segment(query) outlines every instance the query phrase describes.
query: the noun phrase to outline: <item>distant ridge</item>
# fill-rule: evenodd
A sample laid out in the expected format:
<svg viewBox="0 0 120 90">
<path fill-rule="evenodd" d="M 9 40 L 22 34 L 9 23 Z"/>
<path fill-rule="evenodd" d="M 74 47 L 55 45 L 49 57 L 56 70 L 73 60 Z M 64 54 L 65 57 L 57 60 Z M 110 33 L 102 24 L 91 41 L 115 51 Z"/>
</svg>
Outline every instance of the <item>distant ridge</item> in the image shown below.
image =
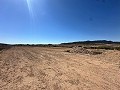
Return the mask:
<svg viewBox="0 0 120 90">
<path fill-rule="evenodd" d="M 8 49 L 11 48 L 11 45 L 2 43 L 0 43 L 0 51 L 4 49 Z"/>
<path fill-rule="evenodd" d="M 71 44 L 120 44 L 120 42 L 109 41 L 105 40 L 97 40 L 93 41 L 81 41 L 73 42 L 65 43 L 61 43 L 61 45 L 65 45 L 68 44 L 66 45 Z"/>
<path fill-rule="evenodd" d="M 0 43 L 0 46 L 8 46 L 9 44 Z"/>
<path fill-rule="evenodd" d="M 10 44 L 0 43 L 0 46 L 47 46 L 58 45 L 62 45 L 75 44 L 120 44 L 120 42 L 111 41 L 105 40 L 97 40 L 91 41 L 87 40 L 89 41 L 81 41 L 71 42 L 58 44 Z"/>
</svg>

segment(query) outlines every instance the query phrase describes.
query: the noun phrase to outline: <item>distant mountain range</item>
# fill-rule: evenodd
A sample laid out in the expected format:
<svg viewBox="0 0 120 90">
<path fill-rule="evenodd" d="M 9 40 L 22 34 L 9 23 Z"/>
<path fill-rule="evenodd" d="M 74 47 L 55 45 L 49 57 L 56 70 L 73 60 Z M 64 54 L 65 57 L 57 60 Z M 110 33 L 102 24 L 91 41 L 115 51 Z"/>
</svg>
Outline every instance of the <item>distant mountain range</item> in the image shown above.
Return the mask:
<svg viewBox="0 0 120 90">
<path fill-rule="evenodd" d="M 120 44 L 120 42 L 109 41 L 105 40 L 97 40 L 93 41 L 80 41 L 74 42 L 62 43 L 58 45 L 65 45 L 78 44 Z M 45 45 L 51 46 L 55 44 L 14 44 L 13 46 L 44 46 L 44 45 L 47 46 Z M 10 46 L 11 45 L 12 46 L 11 44 L 8 44 L 0 43 L 0 46 Z"/>
<path fill-rule="evenodd" d="M 94 41 L 83 41 L 73 42 L 65 43 L 61 43 L 61 45 L 76 44 L 120 44 L 120 42 L 109 41 L 105 40 L 96 40 Z"/>
</svg>

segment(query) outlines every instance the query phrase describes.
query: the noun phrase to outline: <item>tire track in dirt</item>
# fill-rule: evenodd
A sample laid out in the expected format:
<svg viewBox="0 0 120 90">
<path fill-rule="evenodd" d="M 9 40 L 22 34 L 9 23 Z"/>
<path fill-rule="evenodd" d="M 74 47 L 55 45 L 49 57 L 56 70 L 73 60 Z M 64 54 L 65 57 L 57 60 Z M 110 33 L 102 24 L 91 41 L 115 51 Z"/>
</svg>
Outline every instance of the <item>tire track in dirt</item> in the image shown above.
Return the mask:
<svg viewBox="0 0 120 90">
<path fill-rule="evenodd" d="M 120 88 L 120 79 L 119 74 L 120 76 L 120 70 L 116 68 L 115 67 L 114 69 L 115 65 L 107 62 L 107 63 L 91 56 L 74 54 L 63 52 L 65 48 L 56 48 L 51 48 L 31 47 L 14 47 L 10 49 L 5 51 L 0 54 L 0 90 L 50 90 L 119 90 Z"/>
<path fill-rule="evenodd" d="M 54 56 L 56 56 L 55 54 Z M 49 54 L 50 54 L 50 53 L 49 52 Z M 75 66 L 75 65 L 74 64 L 74 66 Z M 95 74 L 94 73 L 94 75 L 95 75 Z M 119 86 L 118 85 L 118 87 L 119 87 Z"/>
</svg>

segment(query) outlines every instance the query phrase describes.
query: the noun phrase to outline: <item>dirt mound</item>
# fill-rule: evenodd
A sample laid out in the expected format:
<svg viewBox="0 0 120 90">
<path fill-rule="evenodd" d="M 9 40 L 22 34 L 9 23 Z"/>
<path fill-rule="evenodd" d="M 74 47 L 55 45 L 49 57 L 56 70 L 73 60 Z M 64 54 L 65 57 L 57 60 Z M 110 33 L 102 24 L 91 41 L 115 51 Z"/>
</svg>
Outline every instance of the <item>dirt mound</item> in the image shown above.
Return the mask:
<svg viewBox="0 0 120 90">
<path fill-rule="evenodd" d="M 88 54 L 93 55 L 102 54 L 103 52 L 99 50 L 90 50 L 86 49 L 83 47 L 74 47 L 68 52 L 75 53 Z"/>
</svg>

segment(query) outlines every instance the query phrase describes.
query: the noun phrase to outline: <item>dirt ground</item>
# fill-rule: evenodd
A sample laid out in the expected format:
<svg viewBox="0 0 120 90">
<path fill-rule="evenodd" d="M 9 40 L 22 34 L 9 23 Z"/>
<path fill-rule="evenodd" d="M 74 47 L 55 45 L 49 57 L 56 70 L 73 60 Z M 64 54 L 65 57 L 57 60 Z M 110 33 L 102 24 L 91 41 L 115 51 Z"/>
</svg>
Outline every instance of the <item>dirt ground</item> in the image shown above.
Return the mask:
<svg viewBox="0 0 120 90">
<path fill-rule="evenodd" d="M 120 51 L 107 51 L 102 54 L 98 55 L 90 55 L 84 54 L 86 55 L 66 52 L 67 48 L 55 48 L 29 47 L 13 47 L 13 48 L 0 52 L 0 90 L 120 90 Z"/>
</svg>

